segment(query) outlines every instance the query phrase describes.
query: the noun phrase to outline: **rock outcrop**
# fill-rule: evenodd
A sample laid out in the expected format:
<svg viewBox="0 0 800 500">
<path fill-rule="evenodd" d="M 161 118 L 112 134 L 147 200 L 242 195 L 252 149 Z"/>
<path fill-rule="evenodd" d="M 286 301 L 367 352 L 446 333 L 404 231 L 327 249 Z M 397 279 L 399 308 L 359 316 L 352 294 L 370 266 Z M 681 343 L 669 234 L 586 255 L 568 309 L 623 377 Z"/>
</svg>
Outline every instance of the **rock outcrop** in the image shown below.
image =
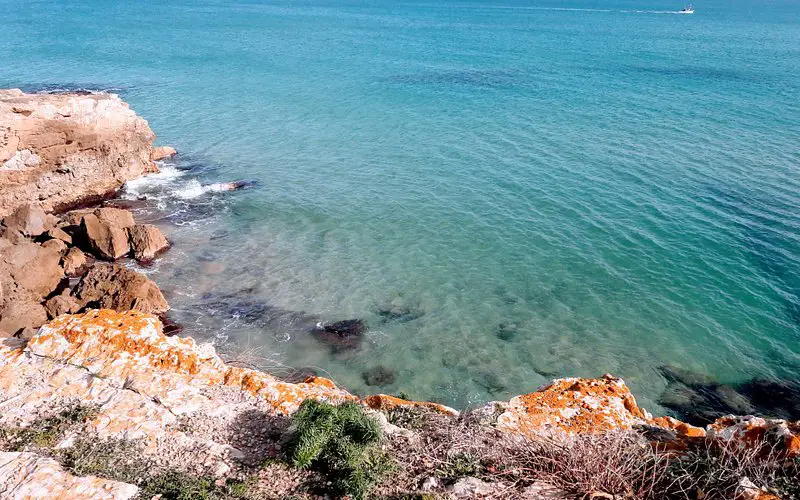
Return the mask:
<svg viewBox="0 0 800 500">
<path fill-rule="evenodd" d="M 81 307 L 101 308 L 110 309 L 121 312 L 135 310 L 149 313 L 160 314 L 169 310 L 169 306 L 163 295 L 155 283 L 143 275 L 119 265 L 101 264 L 94 264 L 77 285 L 74 295 Z"/>
<path fill-rule="evenodd" d="M 17 206 L 27 203 L 37 203 L 47 212 L 57 211 L 63 208 L 103 198 L 116 191 L 127 181 L 157 170 L 150 158 L 154 136 L 146 121 L 137 115 L 118 96 L 111 94 L 27 94 L 16 89 L 0 90 L 0 217 L 11 214 Z"/>
<path fill-rule="evenodd" d="M 518 433 L 531 437 L 558 434 L 572 435 L 634 429 L 641 427 L 653 427 L 662 429 L 681 437 L 700 437 L 705 435 L 704 429 L 692 426 L 668 417 L 655 418 L 637 405 L 635 399 L 622 379 L 607 375 L 597 379 L 568 378 L 555 380 L 531 393 L 514 397 L 510 401 L 490 403 L 485 412 L 499 412 L 496 421 L 498 428 L 507 432 Z"/>
<path fill-rule="evenodd" d="M 76 477 L 65 471 L 55 460 L 25 452 L 0 452 L 0 498 L 11 500 L 20 500 L 53 498 L 76 499 L 123 500 L 135 498 L 139 491 L 137 486 L 120 482 L 103 479 L 92 476 L 84 477 Z"/>
</svg>

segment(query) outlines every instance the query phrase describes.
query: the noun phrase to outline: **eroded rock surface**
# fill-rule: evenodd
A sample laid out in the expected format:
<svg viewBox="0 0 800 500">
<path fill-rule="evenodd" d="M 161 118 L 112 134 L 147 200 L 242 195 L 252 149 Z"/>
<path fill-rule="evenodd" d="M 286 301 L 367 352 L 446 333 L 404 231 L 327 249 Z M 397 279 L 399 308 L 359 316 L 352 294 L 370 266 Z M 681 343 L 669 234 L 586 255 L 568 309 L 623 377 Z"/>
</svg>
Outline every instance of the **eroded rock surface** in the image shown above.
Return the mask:
<svg viewBox="0 0 800 500">
<path fill-rule="evenodd" d="M 0 498 L 11 500 L 23 500 L 52 498 L 75 499 L 119 500 L 135 498 L 139 490 L 135 485 L 90 476 L 86 477 L 76 477 L 65 471 L 55 460 L 25 452 L 0 452 Z"/>
<path fill-rule="evenodd" d="M 617 430 L 629 430 L 644 426 L 663 428 L 687 436 L 704 436 L 703 429 L 691 426 L 670 418 L 654 418 L 645 410 L 639 408 L 633 396 L 623 380 L 609 375 L 596 379 L 565 378 L 556 380 L 534 392 L 512 398 L 509 402 L 489 404 L 498 412 L 497 425 L 500 429 L 533 437 L 537 435 L 559 433 L 571 434 L 596 433 Z"/>
<path fill-rule="evenodd" d="M 150 158 L 154 135 L 145 120 L 138 116 L 118 96 L 111 94 L 27 94 L 16 89 L 0 90 L 0 217 L 10 214 L 19 205 L 27 203 L 39 203 L 46 212 L 92 200 L 100 199 L 119 189 L 126 181 L 157 170 Z"/>
<path fill-rule="evenodd" d="M 169 310 L 169 305 L 155 283 L 140 273 L 116 264 L 101 264 L 97 263 L 92 266 L 77 285 L 74 295 L 81 307 L 112 309 L 121 312 L 131 310 L 136 310 L 148 313 L 160 314 Z"/>
</svg>

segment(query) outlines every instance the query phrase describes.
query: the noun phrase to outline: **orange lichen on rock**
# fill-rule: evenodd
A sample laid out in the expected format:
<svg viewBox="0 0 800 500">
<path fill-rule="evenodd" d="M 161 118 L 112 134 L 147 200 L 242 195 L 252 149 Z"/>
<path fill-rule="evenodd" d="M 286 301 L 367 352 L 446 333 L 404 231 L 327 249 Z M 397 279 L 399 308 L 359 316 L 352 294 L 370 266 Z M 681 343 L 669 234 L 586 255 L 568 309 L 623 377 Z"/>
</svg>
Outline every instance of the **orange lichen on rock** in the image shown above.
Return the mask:
<svg viewBox="0 0 800 500">
<path fill-rule="evenodd" d="M 355 398 L 329 381 L 294 384 L 285 383 L 266 373 L 248 369 L 227 366 L 209 344 L 197 345 L 192 338 L 168 337 L 162 333 L 162 326 L 157 317 L 137 311 L 120 313 L 109 310 L 93 310 L 83 314 L 62 316 L 44 326 L 28 344 L 27 351 L 33 354 L 83 367 L 91 373 L 117 382 L 135 386 L 138 391 L 156 397 L 166 405 L 179 408 L 201 388 L 218 385 L 233 386 L 272 403 L 275 411 L 285 414 L 293 412 L 305 398 L 339 401 Z"/>
<path fill-rule="evenodd" d="M 640 426 L 652 426 L 667 429 L 682 437 L 700 437 L 704 435 L 704 430 L 668 417 L 653 418 L 648 412 L 638 407 L 634 397 L 622 379 L 607 375 L 597 379 L 564 378 L 556 380 L 534 392 L 513 398 L 507 403 L 499 403 L 502 412 L 497 419 L 497 427 L 503 430 L 530 436 L 551 433 L 581 434 L 633 429 Z"/>
<path fill-rule="evenodd" d="M 769 419 L 750 415 L 748 416 L 729 416 L 721 417 L 708 426 L 708 437 L 717 440 L 743 447 L 758 446 L 763 446 L 773 452 L 784 453 L 788 458 L 800 457 L 800 421 L 792 422 L 779 419 Z"/>
<path fill-rule="evenodd" d="M 435 403 L 411 401 L 388 395 L 380 394 L 368 396 L 363 399 L 364 404 L 370 408 L 376 410 L 391 410 L 400 407 L 419 407 L 431 409 L 441 413 L 455 416 L 459 414 L 457 411 L 449 407 Z"/>
</svg>

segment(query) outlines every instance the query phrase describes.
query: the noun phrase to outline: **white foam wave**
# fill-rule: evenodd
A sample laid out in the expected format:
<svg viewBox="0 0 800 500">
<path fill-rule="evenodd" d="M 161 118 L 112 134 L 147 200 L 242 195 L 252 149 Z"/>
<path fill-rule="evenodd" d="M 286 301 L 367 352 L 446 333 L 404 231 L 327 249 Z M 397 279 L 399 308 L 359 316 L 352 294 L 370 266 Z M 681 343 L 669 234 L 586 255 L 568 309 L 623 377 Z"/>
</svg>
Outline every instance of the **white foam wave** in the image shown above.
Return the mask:
<svg viewBox="0 0 800 500">
<path fill-rule="evenodd" d="M 173 165 L 168 165 L 161 162 L 157 162 L 160 170 L 158 173 L 150 174 L 127 182 L 124 187 L 124 194 L 135 197 L 146 191 L 171 183 L 176 179 L 184 175 L 184 172 Z"/>
<path fill-rule="evenodd" d="M 207 193 L 229 191 L 235 189 L 235 185 L 231 183 L 216 183 L 204 185 L 196 180 L 191 180 L 174 190 L 173 194 L 178 197 L 184 199 L 190 199 L 195 198 Z"/>
</svg>

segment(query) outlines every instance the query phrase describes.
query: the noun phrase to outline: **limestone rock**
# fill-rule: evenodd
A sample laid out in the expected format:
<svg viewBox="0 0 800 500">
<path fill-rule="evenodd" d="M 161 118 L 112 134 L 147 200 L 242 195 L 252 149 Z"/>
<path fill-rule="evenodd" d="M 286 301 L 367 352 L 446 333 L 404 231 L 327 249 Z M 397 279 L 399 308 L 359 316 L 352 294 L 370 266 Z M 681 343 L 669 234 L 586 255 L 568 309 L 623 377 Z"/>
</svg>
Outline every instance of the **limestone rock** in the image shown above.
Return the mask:
<svg viewBox="0 0 800 500">
<path fill-rule="evenodd" d="M 154 136 L 146 121 L 136 115 L 118 96 L 111 94 L 29 94 L 14 89 L 0 91 L 0 198 L 0 217 L 12 213 L 17 206 L 28 203 L 38 203 L 47 213 L 85 202 L 99 200 L 120 188 L 127 181 L 158 170 L 150 160 L 150 153 Z"/>
<path fill-rule="evenodd" d="M 800 421 L 792 422 L 780 419 L 770 419 L 749 415 L 747 416 L 727 416 L 718 419 L 707 427 L 708 435 L 710 439 L 722 441 L 744 447 L 767 444 L 773 452 L 784 453 L 789 458 L 800 457 Z"/>
<path fill-rule="evenodd" d="M 87 259 L 84 253 L 76 247 L 70 248 L 62 260 L 62 262 L 66 276 L 75 276 L 79 275 L 87 263 Z"/>
<path fill-rule="evenodd" d="M 108 260 L 115 260 L 125 256 L 130 252 L 130 248 L 126 228 L 115 225 L 107 219 L 101 220 L 95 213 L 84 215 L 81 224 L 81 229 L 87 240 L 93 252 L 99 257 Z"/>
<path fill-rule="evenodd" d="M 151 161 L 159 161 L 169 157 L 173 156 L 178 153 L 175 149 L 169 146 L 161 146 L 159 147 L 155 147 L 151 150 L 150 157 Z"/>
<path fill-rule="evenodd" d="M 76 287 L 75 296 L 81 307 L 112 309 L 121 312 L 131 310 L 136 310 L 148 313 L 160 314 L 166 312 L 169 307 L 161 292 L 155 283 L 143 275 L 137 272 L 118 265 L 100 264 L 94 264 Z"/>
<path fill-rule="evenodd" d="M 3 225 L 12 230 L 16 230 L 26 236 L 34 237 L 40 235 L 52 227 L 52 221 L 42 209 L 39 205 L 31 204 L 26 204 L 20 206 L 10 215 L 3 219 Z"/>
<path fill-rule="evenodd" d="M 639 408 L 633 396 L 623 380 L 609 375 L 596 379 L 565 378 L 555 380 L 534 392 L 513 398 L 507 403 L 490 403 L 494 412 L 496 408 L 501 412 L 495 421 L 498 429 L 530 436 L 559 433 L 570 434 L 598 433 L 619 430 L 630 430 L 637 427 L 648 426 L 668 429 L 677 435 L 691 437 L 704 435 L 704 430 L 669 418 L 654 419 L 646 410 Z"/>
<path fill-rule="evenodd" d="M 48 498 L 113 500 L 133 499 L 138 493 L 139 489 L 134 485 L 91 476 L 77 477 L 64 470 L 54 459 L 42 457 L 28 452 L 0 452 L 0 497 L 9 500 L 15 500 Z"/>
<path fill-rule="evenodd" d="M 473 477 L 464 477 L 455 482 L 450 488 L 453 494 L 457 498 L 473 498 L 491 495 L 495 490 L 492 484 Z"/>
<path fill-rule="evenodd" d="M 453 416 L 457 416 L 459 412 L 449 407 L 435 403 L 426 402 L 410 401 L 393 396 L 382 394 L 378 394 L 365 397 L 363 401 L 365 405 L 372 409 L 377 410 L 388 411 L 400 407 L 420 407 L 429 409 Z"/>
<path fill-rule="evenodd" d="M 169 243 L 160 230 L 155 226 L 147 224 L 138 224 L 128 229 L 130 245 L 135 259 L 139 261 L 148 261 L 153 259 L 169 247 Z"/>
</svg>

